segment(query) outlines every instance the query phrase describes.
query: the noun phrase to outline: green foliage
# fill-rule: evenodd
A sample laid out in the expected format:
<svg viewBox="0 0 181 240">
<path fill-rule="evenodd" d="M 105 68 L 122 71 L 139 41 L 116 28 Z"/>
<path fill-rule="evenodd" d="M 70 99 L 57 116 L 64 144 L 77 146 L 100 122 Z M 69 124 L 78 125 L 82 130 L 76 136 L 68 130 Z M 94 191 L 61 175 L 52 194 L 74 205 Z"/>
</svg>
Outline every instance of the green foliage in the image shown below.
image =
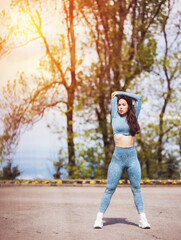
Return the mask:
<svg viewBox="0 0 181 240">
<path fill-rule="evenodd" d="M 73 179 L 88 179 L 92 178 L 102 179 L 103 177 L 104 161 L 104 155 L 101 141 L 98 138 L 98 133 L 96 136 L 96 129 L 91 128 L 87 129 L 83 129 L 82 126 L 84 123 L 81 124 L 77 130 L 76 134 L 75 135 L 75 141 L 77 142 L 75 146 L 76 152 L 76 162 L 75 166 L 70 166 L 72 165 L 68 164 L 67 157 L 68 159 L 68 154 L 61 149 L 59 152 L 59 160 L 58 162 L 54 162 L 54 166 L 58 166 L 57 169 L 57 176 L 60 174 L 61 170 L 61 169 L 63 169 L 65 174 L 65 168 L 68 172 L 72 171 L 72 176 L 68 175 L 68 178 Z M 59 133 L 59 139 L 62 139 L 62 132 L 61 134 L 59 130 L 56 131 Z M 57 129 L 56 125 L 55 128 Z M 66 151 L 66 149 L 63 150 Z M 61 176 L 64 177 L 66 176 Z"/>
<path fill-rule="evenodd" d="M 165 160 L 164 165 L 164 170 L 162 176 L 163 178 L 168 179 L 179 179 L 180 177 L 181 172 L 180 165 L 181 160 L 177 160 L 178 158 L 178 156 L 176 154 L 172 153 L 171 154 L 169 153 Z"/>
<path fill-rule="evenodd" d="M 66 166 L 65 161 L 65 159 L 62 153 L 63 151 L 61 148 L 59 151 L 59 155 L 58 160 L 57 162 L 53 162 L 53 165 L 56 171 L 53 175 L 54 179 L 61 179 L 63 174 L 62 172 L 63 168 L 64 170 Z"/>
<path fill-rule="evenodd" d="M 80 159 L 84 159 L 85 160 L 81 160 L 85 162 L 85 164 L 89 170 L 89 178 L 94 179 L 94 178 L 99 179 L 103 178 L 103 154 L 104 153 L 100 152 L 99 146 L 95 147 L 88 147 L 87 149 L 83 149 L 83 150 L 79 152 L 79 155 Z"/>
<path fill-rule="evenodd" d="M 149 38 L 147 42 L 143 42 L 140 46 L 138 50 L 138 54 L 139 60 L 141 64 L 144 71 L 150 72 L 152 70 L 154 62 L 154 60 L 157 54 L 156 49 L 157 51 L 157 41 L 154 39 Z"/>
<path fill-rule="evenodd" d="M 68 178 L 73 179 L 89 179 L 91 176 L 90 168 L 87 167 L 85 163 L 87 163 L 83 160 L 79 160 L 78 162 L 77 160 L 76 166 L 70 167 L 72 166 L 68 166 L 67 169 L 69 172 L 70 170 L 74 173 Z"/>
<path fill-rule="evenodd" d="M 157 127 L 153 124 L 149 124 L 143 128 L 143 126 L 142 125 L 142 130 L 140 134 L 138 134 L 136 138 L 138 159 L 139 159 L 142 171 L 143 177 L 145 178 L 147 177 L 151 179 L 159 177 L 157 175 L 156 167 L 157 163 L 156 164 L 157 158 L 157 138 L 156 129 Z"/>
<path fill-rule="evenodd" d="M 164 137 L 162 155 L 162 160 L 161 165 L 158 161 L 158 148 L 159 124 L 148 124 L 142 127 L 141 134 L 137 135 L 136 142 L 138 158 L 139 158 L 142 170 L 142 178 L 158 179 L 162 179 L 169 178 L 175 179 L 180 177 L 180 152 L 179 147 L 173 151 L 174 145 L 175 147 L 178 140 L 178 133 L 179 123 L 175 118 L 174 125 L 172 119 L 168 119 L 164 121 Z M 160 164 L 162 171 L 160 172 Z"/>
<path fill-rule="evenodd" d="M 12 165 L 11 161 L 9 161 L 6 166 L 3 167 L 2 174 L 0 178 L 3 179 L 8 180 L 12 180 L 19 176 L 21 173 L 18 168 L 18 166 L 16 166 L 12 167 Z"/>
</svg>

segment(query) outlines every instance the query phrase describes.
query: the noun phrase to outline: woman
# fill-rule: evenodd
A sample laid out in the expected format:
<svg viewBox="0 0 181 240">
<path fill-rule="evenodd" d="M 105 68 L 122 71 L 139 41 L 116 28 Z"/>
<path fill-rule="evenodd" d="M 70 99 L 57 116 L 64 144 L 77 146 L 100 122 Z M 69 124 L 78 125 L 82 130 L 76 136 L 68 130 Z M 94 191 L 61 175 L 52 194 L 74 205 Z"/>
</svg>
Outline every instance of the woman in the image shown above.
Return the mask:
<svg viewBox="0 0 181 240">
<path fill-rule="evenodd" d="M 140 186 L 141 175 L 141 171 L 140 164 L 138 160 L 136 151 L 134 146 L 135 136 L 139 132 L 140 128 L 137 119 L 141 109 L 141 96 L 139 95 L 118 91 L 112 93 L 111 106 L 111 111 L 113 132 L 114 136 L 115 148 L 111 162 L 108 169 L 108 176 L 106 189 L 102 197 L 97 216 L 96 220 L 94 224 L 94 228 L 103 228 L 103 215 L 108 207 L 110 203 L 111 198 L 116 189 L 118 183 L 121 177 L 123 169 L 126 168 L 134 198 L 135 205 L 139 214 L 139 227 L 144 228 L 151 228 L 146 218 L 144 211 L 144 206 Z M 132 103 L 132 99 L 135 100 L 134 106 Z"/>
</svg>

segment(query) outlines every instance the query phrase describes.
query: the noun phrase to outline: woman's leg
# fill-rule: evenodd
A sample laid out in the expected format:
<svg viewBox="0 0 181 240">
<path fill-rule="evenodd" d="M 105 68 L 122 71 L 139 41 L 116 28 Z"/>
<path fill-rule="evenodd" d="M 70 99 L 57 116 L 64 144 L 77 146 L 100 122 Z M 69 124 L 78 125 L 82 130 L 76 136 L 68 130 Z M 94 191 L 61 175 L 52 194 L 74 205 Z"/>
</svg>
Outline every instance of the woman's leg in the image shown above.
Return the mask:
<svg viewBox="0 0 181 240">
<path fill-rule="evenodd" d="M 140 227 L 144 229 L 149 229 L 150 227 L 150 225 L 147 220 L 146 216 L 144 212 L 144 205 L 142 196 L 141 191 L 140 183 L 141 179 L 141 171 L 140 164 L 138 160 L 136 151 L 131 153 L 133 154 L 132 155 L 130 160 L 129 165 L 127 169 L 127 173 L 131 184 L 132 193 L 133 191 L 134 200 L 137 210 L 139 214 L 139 227 Z"/>
<path fill-rule="evenodd" d="M 122 174 L 123 166 L 121 159 L 119 159 L 117 158 L 115 153 L 114 152 L 112 159 L 112 160 L 109 166 L 108 170 L 107 185 L 104 193 L 101 200 L 99 208 L 99 212 L 104 213 L 106 213 L 105 212 L 109 205 L 113 194 L 115 191 L 118 183 Z"/>
<path fill-rule="evenodd" d="M 127 168 L 127 173 L 130 181 L 131 187 L 132 193 L 133 191 L 134 200 L 138 213 L 144 212 L 144 205 L 142 196 L 141 191 L 140 183 L 141 179 L 141 171 L 140 164 L 138 160 L 137 155 L 135 151 L 134 151 L 130 154 L 133 156 L 130 156 L 129 166 Z"/>
<path fill-rule="evenodd" d="M 94 224 L 94 228 L 98 228 L 99 229 L 103 227 L 103 220 L 102 222 L 103 215 L 108 207 L 110 203 L 112 196 L 116 189 L 116 188 L 121 176 L 123 168 L 123 163 L 121 155 L 119 154 L 118 153 L 119 159 L 116 155 L 116 147 L 110 164 L 108 170 L 107 185 L 104 193 L 101 200 L 99 208 L 99 212 L 97 213 L 97 217 L 95 222 Z M 117 152 L 119 153 L 119 151 Z"/>
</svg>

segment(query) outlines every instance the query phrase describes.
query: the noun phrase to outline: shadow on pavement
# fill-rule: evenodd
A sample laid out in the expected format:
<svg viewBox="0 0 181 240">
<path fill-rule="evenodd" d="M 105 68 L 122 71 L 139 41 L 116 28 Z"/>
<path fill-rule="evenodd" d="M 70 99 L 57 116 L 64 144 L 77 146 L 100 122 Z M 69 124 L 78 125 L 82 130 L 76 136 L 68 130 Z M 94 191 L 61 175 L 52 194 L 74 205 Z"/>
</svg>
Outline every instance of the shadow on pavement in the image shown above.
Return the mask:
<svg viewBox="0 0 181 240">
<path fill-rule="evenodd" d="M 123 224 L 132 225 L 137 227 L 138 225 L 132 222 L 126 220 L 126 218 L 103 218 L 104 226 L 111 225 L 119 223 Z"/>
</svg>

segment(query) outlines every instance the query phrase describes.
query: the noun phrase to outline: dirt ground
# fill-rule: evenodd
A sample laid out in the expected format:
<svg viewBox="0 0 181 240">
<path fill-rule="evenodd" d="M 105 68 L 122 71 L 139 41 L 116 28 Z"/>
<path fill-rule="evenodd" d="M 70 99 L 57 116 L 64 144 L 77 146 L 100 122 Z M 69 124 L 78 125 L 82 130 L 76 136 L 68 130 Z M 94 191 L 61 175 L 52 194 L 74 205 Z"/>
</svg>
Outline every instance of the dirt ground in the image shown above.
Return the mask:
<svg viewBox="0 0 181 240">
<path fill-rule="evenodd" d="M 142 192 L 147 216 L 148 220 L 151 225 L 151 229 L 140 229 L 138 226 L 138 215 L 134 205 L 132 193 L 129 187 L 118 187 L 113 197 L 110 205 L 104 217 L 104 225 L 103 229 L 93 229 L 93 225 L 101 197 L 104 191 L 105 187 L 95 186 L 60 186 L 4 186 L 0 187 L 0 239 L 5 240 L 41 240 L 106 240 L 151 240 L 155 239 L 170 240 L 181 240 L 181 187 L 176 186 L 162 187 L 142 187 Z"/>
</svg>

